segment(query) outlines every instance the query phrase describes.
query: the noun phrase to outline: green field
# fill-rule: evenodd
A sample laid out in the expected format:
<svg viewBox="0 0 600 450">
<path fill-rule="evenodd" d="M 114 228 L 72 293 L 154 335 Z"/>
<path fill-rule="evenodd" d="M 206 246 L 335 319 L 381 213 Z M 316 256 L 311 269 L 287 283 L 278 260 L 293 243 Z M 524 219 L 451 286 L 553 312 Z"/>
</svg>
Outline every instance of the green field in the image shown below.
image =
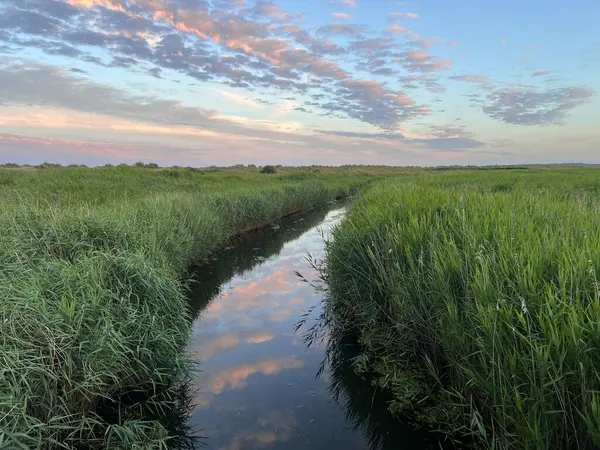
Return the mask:
<svg viewBox="0 0 600 450">
<path fill-rule="evenodd" d="M 355 361 L 356 371 L 378 374 L 379 383 L 394 392 L 391 410 L 401 417 L 473 442 L 475 446 L 490 449 L 592 449 L 600 445 L 600 169 L 565 168 L 549 170 L 501 170 L 427 173 L 397 177 L 374 183 L 353 205 L 346 220 L 335 231 L 327 251 L 328 313 L 337 330 L 358 332 L 364 351 Z"/>
<path fill-rule="evenodd" d="M 182 350 L 188 340 L 190 312 L 181 280 L 189 266 L 205 257 L 234 234 L 257 225 L 269 223 L 292 211 L 305 209 L 354 193 L 371 178 L 346 172 L 324 175 L 315 170 L 283 170 L 268 176 L 253 168 L 226 170 L 115 168 L 61 168 L 48 167 L 0 169 L 0 418 L 0 448 L 77 448 L 144 449 L 165 447 L 170 437 L 162 422 L 145 419 L 164 416 L 178 395 L 175 386 L 189 375 L 190 363 Z M 126 402 L 121 399 L 144 393 L 144 401 Z"/>
</svg>

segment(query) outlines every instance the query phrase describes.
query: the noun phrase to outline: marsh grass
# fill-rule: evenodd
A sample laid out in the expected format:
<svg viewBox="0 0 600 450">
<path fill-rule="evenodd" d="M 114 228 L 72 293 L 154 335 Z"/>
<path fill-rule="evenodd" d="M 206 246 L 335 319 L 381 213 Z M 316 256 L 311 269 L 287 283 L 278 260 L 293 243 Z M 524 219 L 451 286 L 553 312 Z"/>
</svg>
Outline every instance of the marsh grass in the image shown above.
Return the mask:
<svg viewBox="0 0 600 450">
<path fill-rule="evenodd" d="M 468 174 L 386 181 L 374 185 L 358 200 L 345 221 L 335 230 L 327 251 L 328 307 L 338 325 L 358 331 L 365 352 L 354 361 L 356 370 L 379 372 L 379 382 L 395 395 L 390 409 L 400 415 L 408 415 L 432 428 L 472 438 L 484 449 L 592 449 L 600 445 L 600 232 L 599 171 L 581 170 L 511 174 Z"/>
<path fill-rule="evenodd" d="M 315 176 L 304 180 L 264 177 L 257 173 L 209 173 L 184 170 L 155 170 L 126 168 L 73 169 L 48 168 L 38 172 L 0 173 L 0 325 L 0 448 L 83 448 L 138 449 L 165 448 L 175 439 L 163 420 L 176 405 L 180 382 L 185 381 L 192 366 L 183 351 L 189 335 L 190 309 L 180 281 L 189 265 L 207 256 L 238 230 L 259 222 L 268 223 L 295 209 L 304 209 L 356 191 L 367 179 L 347 176 Z M 107 405 L 112 405 L 119 414 L 107 414 Z M 132 402 L 121 402 L 125 397 L 138 399 Z"/>
</svg>

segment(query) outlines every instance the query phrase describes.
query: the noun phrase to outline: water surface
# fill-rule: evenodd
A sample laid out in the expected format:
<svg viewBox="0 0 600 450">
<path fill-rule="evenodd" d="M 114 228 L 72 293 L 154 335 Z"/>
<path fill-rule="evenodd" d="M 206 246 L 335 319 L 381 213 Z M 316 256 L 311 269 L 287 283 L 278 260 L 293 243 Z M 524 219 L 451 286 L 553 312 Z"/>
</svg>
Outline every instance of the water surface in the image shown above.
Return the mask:
<svg viewBox="0 0 600 450">
<path fill-rule="evenodd" d="M 294 332 L 295 326 L 308 309 L 321 303 L 321 294 L 294 273 L 299 272 L 309 279 L 317 277 L 306 258 L 308 253 L 317 258 L 323 257 L 324 240 L 346 212 L 339 205 L 329 210 L 323 209 L 289 217 L 278 224 L 233 240 L 229 247 L 217 253 L 212 260 L 195 269 L 190 298 L 197 314 L 188 350 L 199 363 L 200 372 L 194 376 L 192 402 L 195 406 L 189 425 L 204 437 L 205 448 L 226 450 L 269 449 L 293 450 L 310 448 L 334 450 L 373 449 L 425 449 L 427 445 L 422 436 L 392 420 L 386 410 L 385 399 L 373 389 L 370 383 L 356 376 L 350 366 L 349 358 L 355 355 L 355 347 L 344 342 L 318 342 L 308 347 L 303 340 L 304 330 Z M 327 345 L 334 346 L 333 356 L 318 377 Z M 318 305 L 312 316 L 320 315 Z"/>
</svg>

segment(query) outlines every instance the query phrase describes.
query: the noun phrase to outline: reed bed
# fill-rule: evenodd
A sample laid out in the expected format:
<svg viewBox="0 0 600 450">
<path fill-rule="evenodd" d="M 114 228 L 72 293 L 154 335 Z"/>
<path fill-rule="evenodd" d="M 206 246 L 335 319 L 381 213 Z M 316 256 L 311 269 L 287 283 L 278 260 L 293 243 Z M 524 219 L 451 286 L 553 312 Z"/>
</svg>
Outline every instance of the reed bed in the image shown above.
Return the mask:
<svg viewBox="0 0 600 450">
<path fill-rule="evenodd" d="M 364 352 L 355 359 L 355 370 L 376 373 L 380 384 L 394 393 L 390 409 L 397 414 L 488 449 L 592 449 L 600 446 L 600 199 L 600 172 L 596 169 L 572 170 L 509 173 L 494 172 L 398 178 L 375 183 L 354 205 L 345 221 L 334 231 L 332 241 L 328 244 L 326 274 L 329 286 L 328 309 L 337 327 L 358 331 Z"/>
<path fill-rule="evenodd" d="M 183 350 L 188 339 L 190 310 L 181 281 L 189 265 L 202 259 L 239 230 L 255 224 L 272 222 L 290 211 L 309 208 L 355 192 L 369 177 L 310 174 L 259 175 L 258 170 L 236 173 L 182 169 L 153 170 L 124 167 L 115 168 L 52 168 L 34 171 L 0 171 L 0 333 L 0 448 L 20 449 L 75 448 L 145 449 L 167 448 L 173 437 L 160 418 L 168 417 L 179 397 L 179 383 L 187 379 L 191 365 Z"/>
</svg>

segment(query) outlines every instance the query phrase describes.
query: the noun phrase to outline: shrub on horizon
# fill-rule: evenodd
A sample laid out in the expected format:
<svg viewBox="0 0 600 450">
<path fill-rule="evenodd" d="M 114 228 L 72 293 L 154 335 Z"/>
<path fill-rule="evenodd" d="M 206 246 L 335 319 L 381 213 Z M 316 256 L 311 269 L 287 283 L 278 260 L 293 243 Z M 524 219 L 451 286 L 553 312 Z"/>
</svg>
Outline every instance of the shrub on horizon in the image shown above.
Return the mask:
<svg viewBox="0 0 600 450">
<path fill-rule="evenodd" d="M 276 167 L 275 167 L 271 165 L 265 165 L 260 171 L 260 173 L 265 174 L 275 174 L 277 171 Z"/>
</svg>

